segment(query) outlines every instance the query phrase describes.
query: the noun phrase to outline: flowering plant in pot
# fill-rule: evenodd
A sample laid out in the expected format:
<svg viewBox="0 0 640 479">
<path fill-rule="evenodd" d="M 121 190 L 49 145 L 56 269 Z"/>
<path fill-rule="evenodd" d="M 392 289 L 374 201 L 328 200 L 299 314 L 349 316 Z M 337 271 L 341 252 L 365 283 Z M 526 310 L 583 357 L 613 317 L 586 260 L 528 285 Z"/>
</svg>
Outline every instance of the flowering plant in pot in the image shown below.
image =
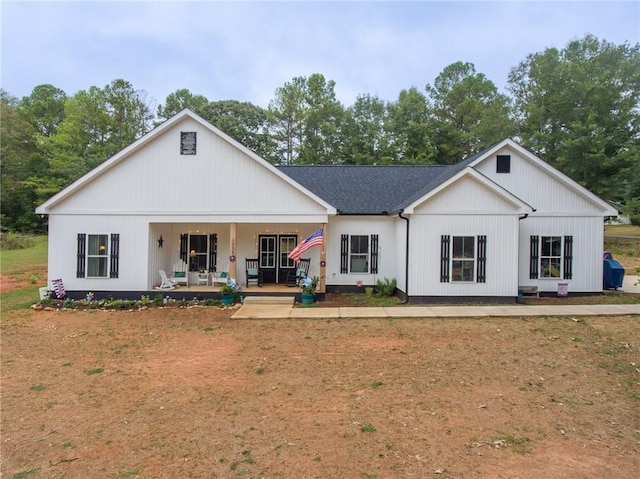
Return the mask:
<svg viewBox="0 0 640 479">
<path fill-rule="evenodd" d="M 226 282 L 220 289 L 222 303 L 226 305 L 230 305 L 233 304 L 236 294 L 239 294 L 241 291 L 241 285 L 236 282 L 234 278 L 228 278 Z"/>
<path fill-rule="evenodd" d="M 303 303 L 308 304 L 313 302 L 315 297 L 315 291 L 320 278 L 315 277 L 311 278 L 307 276 L 302 280 L 301 285 L 301 299 Z"/>
</svg>

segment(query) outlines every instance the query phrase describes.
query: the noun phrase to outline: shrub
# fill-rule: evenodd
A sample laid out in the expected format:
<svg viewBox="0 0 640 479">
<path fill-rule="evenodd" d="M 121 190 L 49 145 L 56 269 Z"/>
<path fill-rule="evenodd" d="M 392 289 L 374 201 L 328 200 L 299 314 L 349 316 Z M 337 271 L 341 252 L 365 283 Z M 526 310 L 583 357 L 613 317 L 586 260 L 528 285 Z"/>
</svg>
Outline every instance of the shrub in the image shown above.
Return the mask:
<svg viewBox="0 0 640 479">
<path fill-rule="evenodd" d="M 396 279 L 394 278 L 390 280 L 385 277 L 384 281 L 378 280 L 376 284 L 377 288 L 378 295 L 383 296 L 394 296 L 397 285 Z"/>
<path fill-rule="evenodd" d="M 3 249 L 9 250 L 24 249 L 29 248 L 34 246 L 35 240 L 33 236 L 28 236 L 18 235 L 14 233 L 3 233 L 0 237 L 0 243 Z"/>
<path fill-rule="evenodd" d="M 159 293 L 154 296 L 153 301 L 154 305 L 159 306 L 163 306 L 164 302 L 164 298 L 162 294 Z"/>
</svg>

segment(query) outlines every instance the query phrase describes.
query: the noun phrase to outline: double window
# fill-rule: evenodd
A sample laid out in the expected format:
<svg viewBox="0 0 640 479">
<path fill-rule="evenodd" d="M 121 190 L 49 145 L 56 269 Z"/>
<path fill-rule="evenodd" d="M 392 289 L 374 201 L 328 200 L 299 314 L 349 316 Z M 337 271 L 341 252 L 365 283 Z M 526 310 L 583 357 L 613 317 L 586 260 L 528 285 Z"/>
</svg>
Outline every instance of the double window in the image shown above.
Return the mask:
<svg viewBox="0 0 640 479">
<path fill-rule="evenodd" d="M 341 274 L 353 273 L 368 274 L 378 274 L 378 234 L 368 235 L 349 235 L 343 234 L 341 237 L 341 265 L 340 270 Z"/>
<path fill-rule="evenodd" d="M 572 279 L 572 262 L 573 240 L 573 236 L 539 236 L 535 235 L 530 237 L 530 279 Z"/>
<path fill-rule="evenodd" d="M 457 236 L 441 235 L 441 241 L 440 282 L 475 282 L 482 283 L 486 282 L 486 236 Z"/>
<path fill-rule="evenodd" d="M 80 233 L 77 237 L 77 267 L 76 276 L 79 278 L 118 278 L 119 274 L 119 234 L 90 234 Z"/>
</svg>

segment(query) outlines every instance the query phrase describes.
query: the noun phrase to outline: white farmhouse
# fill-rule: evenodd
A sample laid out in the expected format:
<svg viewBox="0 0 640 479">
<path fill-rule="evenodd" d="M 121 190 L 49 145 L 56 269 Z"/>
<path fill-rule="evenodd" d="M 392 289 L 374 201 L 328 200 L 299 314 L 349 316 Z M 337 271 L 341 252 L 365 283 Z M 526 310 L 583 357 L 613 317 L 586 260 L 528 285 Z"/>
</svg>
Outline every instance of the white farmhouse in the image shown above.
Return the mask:
<svg viewBox="0 0 640 479">
<path fill-rule="evenodd" d="M 415 303 L 446 298 L 515 298 L 522 289 L 554 293 L 561 284 L 570 294 L 602 292 L 604 218 L 618 214 L 613 207 L 508 138 L 453 166 L 273 166 L 189 110 L 185 109 L 39 206 L 35 212 L 49 217 L 49 282 L 61 278 L 69 297 L 82 297 L 91 290 L 96 296 L 133 297 L 152 293 L 162 283 L 161 269 L 205 296 L 217 294 L 220 271 L 245 283 L 246 259 L 257 259 L 263 284 L 275 293 L 292 294 L 285 284 L 298 265 L 287 256 L 306 236 L 323 227 L 324 246 L 309 249 L 303 256 L 311 259 L 309 275 L 320 277 L 320 292 L 360 290 L 385 278 L 397 280 L 399 297 Z M 244 293 L 259 290 L 252 285 Z"/>
</svg>

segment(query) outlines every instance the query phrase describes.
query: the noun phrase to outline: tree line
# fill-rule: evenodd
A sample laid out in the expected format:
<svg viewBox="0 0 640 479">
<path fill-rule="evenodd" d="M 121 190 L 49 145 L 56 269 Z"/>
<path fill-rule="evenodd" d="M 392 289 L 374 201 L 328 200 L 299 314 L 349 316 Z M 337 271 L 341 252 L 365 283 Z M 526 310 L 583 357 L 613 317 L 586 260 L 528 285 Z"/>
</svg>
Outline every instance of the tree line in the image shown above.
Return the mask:
<svg viewBox="0 0 640 479">
<path fill-rule="evenodd" d="M 1 140 L 1 202 L 2 228 L 17 231 L 42 231 L 47 225 L 33 213 L 36 206 L 182 109 L 190 109 L 273 164 L 344 164 L 353 165 L 452 164 L 506 137 L 512 137 L 552 165 L 603 198 L 620 203 L 634 215 L 640 216 L 640 45 L 616 45 L 589 35 L 569 42 L 564 49 L 549 48 L 529 55 L 509 72 L 506 94 L 500 93 L 495 84 L 470 63 L 456 62 L 444 68 L 431 84 L 401 90 L 396 101 L 385 101 L 374 95 L 362 94 L 348 107 L 336 99 L 335 82 L 318 73 L 294 78 L 277 89 L 267 108 L 234 100 L 213 101 L 182 88 L 168 95 L 155 111 L 147 94 L 121 78 L 102 88 L 94 86 L 70 96 L 54 85 L 37 85 L 29 95 L 18 99 L 0 90 Z"/>
</svg>

